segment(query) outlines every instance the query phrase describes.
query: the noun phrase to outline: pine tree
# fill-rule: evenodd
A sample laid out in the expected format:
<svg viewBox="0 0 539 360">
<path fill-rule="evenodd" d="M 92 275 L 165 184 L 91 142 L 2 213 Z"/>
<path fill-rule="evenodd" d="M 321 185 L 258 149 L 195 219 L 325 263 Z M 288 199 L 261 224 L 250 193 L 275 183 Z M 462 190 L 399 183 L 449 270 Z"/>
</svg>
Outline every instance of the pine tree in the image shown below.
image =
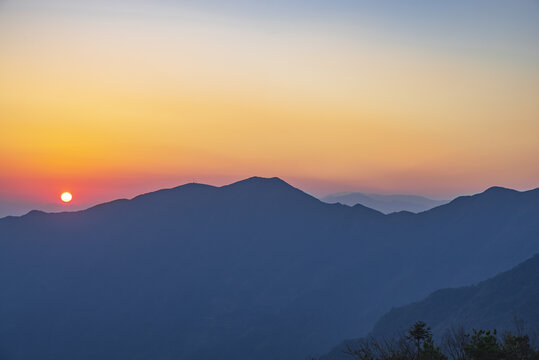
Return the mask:
<svg viewBox="0 0 539 360">
<path fill-rule="evenodd" d="M 432 339 L 432 335 L 430 327 L 427 327 L 426 323 L 422 321 L 417 321 L 408 331 L 407 338 L 414 341 L 417 350 L 417 354 L 419 354 L 421 350 L 421 346 L 427 339 Z"/>
</svg>

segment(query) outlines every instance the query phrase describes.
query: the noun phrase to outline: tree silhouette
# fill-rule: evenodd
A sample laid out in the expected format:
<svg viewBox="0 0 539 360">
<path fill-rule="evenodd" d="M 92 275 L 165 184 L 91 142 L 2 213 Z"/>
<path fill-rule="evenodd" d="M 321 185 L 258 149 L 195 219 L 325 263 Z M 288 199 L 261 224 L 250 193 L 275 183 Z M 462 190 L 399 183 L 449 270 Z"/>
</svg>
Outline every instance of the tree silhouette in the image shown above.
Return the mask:
<svg viewBox="0 0 539 360">
<path fill-rule="evenodd" d="M 477 360 L 501 360 L 504 358 L 502 350 L 498 341 L 496 330 L 491 331 L 479 330 L 473 329 L 473 334 L 471 334 L 469 343 L 465 345 L 465 352 L 470 359 Z"/>
<path fill-rule="evenodd" d="M 430 327 L 428 327 L 426 323 L 422 321 L 417 321 L 408 331 L 407 338 L 413 340 L 416 346 L 418 355 L 421 351 L 421 347 L 424 342 L 428 340 L 432 340 L 432 335 Z"/>
<path fill-rule="evenodd" d="M 506 360 L 534 360 L 539 359 L 539 352 L 534 351 L 534 350 L 530 344 L 530 340 L 528 335 L 514 335 L 509 332 L 504 335 L 504 342 L 502 348 L 505 357 L 503 358 Z"/>
<path fill-rule="evenodd" d="M 539 352 L 530 343 L 529 336 L 525 334 L 514 335 L 508 331 L 501 339 L 497 335 L 496 330 L 475 330 L 470 334 L 466 334 L 463 327 L 453 329 L 443 337 L 444 352 L 435 344 L 432 332 L 425 322 L 419 320 L 404 334 L 399 337 L 391 339 L 376 339 L 372 337 L 360 340 L 354 348 L 348 346 L 344 353 L 356 360 L 481 360 L 539 360 Z"/>
</svg>

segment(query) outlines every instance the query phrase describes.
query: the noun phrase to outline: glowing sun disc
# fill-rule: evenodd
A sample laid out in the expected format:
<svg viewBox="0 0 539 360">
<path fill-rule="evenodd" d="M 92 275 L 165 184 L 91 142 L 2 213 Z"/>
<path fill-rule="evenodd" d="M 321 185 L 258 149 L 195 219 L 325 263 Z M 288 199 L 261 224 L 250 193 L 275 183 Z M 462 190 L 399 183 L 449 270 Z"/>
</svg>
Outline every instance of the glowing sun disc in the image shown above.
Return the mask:
<svg viewBox="0 0 539 360">
<path fill-rule="evenodd" d="M 72 199 L 72 194 L 68 192 L 63 192 L 65 193 L 62 193 L 60 197 L 62 201 L 66 203 L 71 201 Z"/>
</svg>

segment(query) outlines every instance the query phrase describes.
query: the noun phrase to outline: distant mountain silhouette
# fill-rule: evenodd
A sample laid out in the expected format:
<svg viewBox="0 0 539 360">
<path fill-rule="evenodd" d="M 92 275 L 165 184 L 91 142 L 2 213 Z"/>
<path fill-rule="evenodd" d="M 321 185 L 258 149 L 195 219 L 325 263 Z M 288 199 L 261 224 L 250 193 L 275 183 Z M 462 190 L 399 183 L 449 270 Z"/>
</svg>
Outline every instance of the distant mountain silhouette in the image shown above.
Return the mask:
<svg viewBox="0 0 539 360">
<path fill-rule="evenodd" d="M 535 255 L 530 259 L 507 271 L 472 286 L 444 289 L 436 291 L 421 301 L 392 309 L 380 318 L 370 335 L 378 339 L 391 338 L 403 333 L 418 320 L 425 321 L 436 335 L 440 337 L 451 329 L 457 329 L 461 327 L 471 332 L 473 328 L 478 329 L 496 329 L 501 333 L 505 331 L 515 331 L 516 324 L 522 321 L 525 328 L 533 333 L 539 329 L 539 255 Z M 338 346 L 320 360 L 344 360 L 351 358 L 344 353 L 348 344 L 353 347 L 356 340 L 349 340 Z"/>
<path fill-rule="evenodd" d="M 349 193 L 342 193 L 329 195 L 320 199 L 323 201 L 329 203 L 339 203 L 351 206 L 358 204 L 371 208 L 386 214 L 403 211 L 407 211 L 415 213 L 422 212 L 447 203 L 450 201 L 448 200 L 437 200 L 415 195 L 406 195 L 396 194 L 392 195 L 374 194 L 355 192 L 351 192 Z"/>
<path fill-rule="evenodd" d="M 477 195 L 460 198 L 419 215 L 405 212 L 386 215 L 360 205 L 352 207 L 321 202 L 277 178 L 251 178 L 227 186 L 219 187 L 191 184 L 99 205 L 83 211 L 52 214 L 34 211 L 20 217 L 0 218 L 0 357 L 8 359 L 235 359 L 295 359 L 326 352 L 340 340 L 365 335 L 381 315 L 392 307 L 410 303 L 441 287 L 468 285 L 512 267 L 539 250 L 539 190 L 521 192 L 496 188 Z"/>
<path fill-rule="evenodd" d="M 20 202 L 16 202 L 12 200 L 0 197 L 0 219 L 7 216 L 19 216 L 23 215 L 27 213 L 33 209 L 39 209 L 42 211 L 48 212 L 75 211 L 85 209 L 90 205 L 77 204 L 69 203 L 70 204 L 58 203 L 42 203 Z"/>
</svg>

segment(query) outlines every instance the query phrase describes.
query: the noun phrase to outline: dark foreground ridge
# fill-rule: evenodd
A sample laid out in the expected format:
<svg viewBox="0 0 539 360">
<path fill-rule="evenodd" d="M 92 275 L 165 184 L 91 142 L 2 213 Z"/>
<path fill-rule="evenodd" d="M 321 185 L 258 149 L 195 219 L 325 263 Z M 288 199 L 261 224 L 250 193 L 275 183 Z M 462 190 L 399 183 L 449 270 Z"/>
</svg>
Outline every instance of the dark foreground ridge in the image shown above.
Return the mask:
<svg viewBox="0 0 539 360">
<path fill-rule="evenodd" d="M 422 300 L 405 306 L 393 308 L 380 318 L 367 338 L 345 341 L 320 360 L 345 360 L 355 358 L 347 353 L 347 349 L 358 349 L 372 341 L 382 343 L 387 339 L 399 339 L 418 318 L 429 324 L 437 342 L 442 345 L 442 349 L 447 353 L 451 344 L 446 343 L 456 336 L 461 338 L 460 341 L 469 342 L 471 338 L 463 338 L 463 333 L 473 334 L 473 329 L 496 329 L 498 334 L 502 339 L 505 332 L 510 331 L 516 334 L 526 332 L 530 335 L 533 345 L 539 345 L 539 255 L 536 255 L 508 271 L 499 274 L 494 277 L 472 286 L 438 290 Z M 529 357 L 500 357 L 500 359 L 530 359 Z M 474 356 L 462 359 L 474 359 Z M 498 357 L 487 358 L 484 359 L 497 359 Z M 539 360 L 539 352 L 535 357 Z"/>
<path fill-rule="evenodd" d="M 215 359 L 301 359 L 310 354 L 322 354 L 344 339 L 365 335 L 381 315 L 392 307 L 410 303 L 439 288 L 469 285 L 508 269 L 539 251 L 539 191 L 489 191 L 469 197 L 458 198 L 450 203 L 419 214 L 403 213 L 384 215 L 367 207 L 324 203 L 276 178 L 252 178 L 222 187 L 192 184 L 142 195 L 130 200 L 118 200 L 78 212 L 52 214 L 33 212 L 24 216 L 0 218 L 0 358 L 13 359 Z"/>
<path fill-rule="evenodd" d="M 420 318 L 429 323 L 435 333 L 442 333 L 456 326 L 462 326 L 469 330 L 473 328 L 508 330 L 514 327 L 515 318 L 525 320 L 528 324 L 539 328 L 539 255 L 536 255 L 508 271 L 472 286 L 438 290 L 423 300 L 403 307 L 394 308 L 380 319 L 373 328 L 373 336 L 385 336 L 405 330 L 415 319 Z"/>
<path fill-rule="evenodd" d="M 367 360 L 514 360 L 539 360 L 539 348 L 535 334 L 529 334 L 524 328 L 517 328 L 512 331 L 499 332 L 495 329 L 487 330 L 474 328 L 468 332 L 463 328 L 454 328 L 440 336 L 440 334 L 433 334 L 432 329 L 423 321 L 417 321 L 406 330 L 395 336 L 383 338 L 369 337 L 347 345 L 338 355 L 330 359 Z M 319 360 L 330 360 L 329 355 Z"/>
</svg>

